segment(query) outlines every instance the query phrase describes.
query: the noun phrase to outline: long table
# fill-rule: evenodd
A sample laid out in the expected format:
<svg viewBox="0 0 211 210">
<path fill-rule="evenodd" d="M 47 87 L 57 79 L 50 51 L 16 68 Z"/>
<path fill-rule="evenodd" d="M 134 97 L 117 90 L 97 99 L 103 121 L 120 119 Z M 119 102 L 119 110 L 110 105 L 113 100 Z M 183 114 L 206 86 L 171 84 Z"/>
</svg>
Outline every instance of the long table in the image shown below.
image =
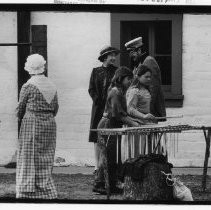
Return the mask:
<svg viewBox="0 0 211 210">
<path fill-rule="evenodd" d="M 95 131 L 102 135 L 108 136 L 107 141 L 106 143 L 105 141 L 105 146 L 106 146 L 109 140 L 111 135 L 116 135 L 114 136 L 122 135 L 141 134 L 146 135 L 150 134 L 155 133 L 161 136 L 165 133 L 180 133 L 184 131 L 198 130 L 202 130 L 204 134 L 206 146 L 203 170 L 202 183 L 202 188 L 204 192 L 206 189 L 206 182 L 207 174 L 208 162 L 210 154 L 211 131 L 211 126 L 207 126 L 199 125 L 199 126 L 183 124 L 171 125 L 165 125 L 153 124 L 151 125 L 144 125 L 140 127 L 132 127 L 122 128 L 102 129 L 91 129 L 91 131 Z M 107 165 L 106 164 L 105 173 L 106 173 L 105 178 L 107 194 L 107 198 L 109 199 L 110 193 L 110 188 L 109 183 L 107 179 L 108 175 Z"/>
</svg>

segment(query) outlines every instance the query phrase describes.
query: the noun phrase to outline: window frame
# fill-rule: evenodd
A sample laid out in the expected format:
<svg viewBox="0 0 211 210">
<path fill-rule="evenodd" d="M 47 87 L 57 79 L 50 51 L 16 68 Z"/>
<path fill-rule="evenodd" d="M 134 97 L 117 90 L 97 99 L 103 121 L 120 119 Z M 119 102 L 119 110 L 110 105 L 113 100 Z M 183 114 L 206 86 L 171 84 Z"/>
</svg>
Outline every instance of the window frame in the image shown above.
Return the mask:
<svg viewBox="0 0 211 210">
<path fill-rule="evenodd" d="M 167 20 L 172 22 L 172 82 L 170 91 L 166 91 L 164 86 L 163 88 L 166 103 L 166 107 L 182 107 L 183 103 L 184 97 L 182 93 L 182 26 L 183 14 L 163 14 L 149 13 L 145 14 L 137 13 L 111 13 L 111 45 L 120 49 L 121 39 L 121 22 L 124 21 L 162 21 Z M 117 59 L 117 64 L 120 65 L 120 58 Z"/>
</svg>

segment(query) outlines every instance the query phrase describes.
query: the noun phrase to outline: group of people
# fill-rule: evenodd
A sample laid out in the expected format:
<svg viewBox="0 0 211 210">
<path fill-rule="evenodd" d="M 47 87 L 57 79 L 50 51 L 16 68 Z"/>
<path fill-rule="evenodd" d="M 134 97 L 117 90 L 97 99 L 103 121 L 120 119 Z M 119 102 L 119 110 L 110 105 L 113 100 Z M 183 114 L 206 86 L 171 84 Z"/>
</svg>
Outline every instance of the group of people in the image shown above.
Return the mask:
<svg viewBox="0 0 211 210">
<path fill-rule="evenodd" d="M 115 65 L 116 57 L 121 51 L 111 46 L 105 47 L 100 53 L 98 60 L 102 61 L 102 66 L 93 69 L 91 74 L 89 87 L 88 91 L 93 101 L 90 129 L 103 128 L 120 128 L 123 126 L 137 127 L 145 124 L 158 123 L 157 117 L 166 117 L 165 103 L 161 85 L 161 73 L 158 65 L 155 59 L 143 52 L 143 47 L 142 36 L 125 43 L 125 47 L 128 52 L 130 60 L 131 60 L 132 68 L 121 66 L 117 68 Z M 108 171 L 108 179 L 111 193 L 118 193 L 122 191 L 117 186 L 117 141 L 119 137 L 111 136 L 109 141 L 107 143 L 107 136 L 101 135 L 94 131 L 90 131 L 89 142 L 94 142 L 95 162 L 95 177 L 93 191 L 103 194 L 106 194 L 105 183 L 105 163 L 107 163 Z M 150 153 L 151 151 L 148 146 L 148 151 L 146 151 L 148 142 L 140 134 L 129 138 L 134 138 L 135 145 L 133 157 L 138 156 L 136 155 Z M 124 153 L 124 142 L 126 147 L 126 143 L 129 137 L 122 137 L 122 153 Z M 123 159 L 127 159 L 129 155 L 125 155 Z"/>
<path fill-rule="evenodd" d="M 101 51 L 98 59 L 102 62 L 102 66 L 93 69 L 90 80 L 89 89 L 89 93 L 93 101 L 90 129 L 103 128 L 119 128 L 123 126 L 129 126 L 136 127 L 144 124 L 157 122 L 156 117 L 166 116 L 164 99 L 161 87 L 161 79 L 159 67 L 154 58 L 150 56 L 146 56 L 142 51 L 142 38 L 139 37 L 125 44 L 127 50 L 133 64 L 133 69 L 124 66 L 116 67 L 115 64 L 116 58 L 120 51 L 112 46 L 108 46 Z M 50 79 L 45 76 L 45 59 L 40 54 L 31 54 L 27 59 L 24 69 L 29 73 L 31 77 L 21 88 L 17 110 L 17 115 L 20 125 L 18 144 L 16 175 L 16 198 L 41 199 L 53 199 L 57 198 L 57 193 L 52 176 L 52 172 L 54 160 L 56 144 L 56 126 L 55 117 L 59 109 L 57 91 L 56 87 Z M 105 193 L 105 161 L 108 161 L 108 178 L 111 188 L 111 192 L 118 192 L 117 184 L 117 175 L 116 152 L 117 148 L 116 141 L 116 137 L 112 136 L 113 140 L 108 142 L 107 149 L 105 147 L 105 137 L 91 131 L 89 137 L 89 142 L 94 142 L 95 160 L 96 161 L 95 170 L 94 192 Z M 135 153 L 146 153 L 146 149 L 142 140 L 140 144 L 140 136 L 136 136 L 136 142 L 139 142 L 142 150 Z M 122 142 L 127 142 L 127 139 L 122 138 Z"/>
</svg>

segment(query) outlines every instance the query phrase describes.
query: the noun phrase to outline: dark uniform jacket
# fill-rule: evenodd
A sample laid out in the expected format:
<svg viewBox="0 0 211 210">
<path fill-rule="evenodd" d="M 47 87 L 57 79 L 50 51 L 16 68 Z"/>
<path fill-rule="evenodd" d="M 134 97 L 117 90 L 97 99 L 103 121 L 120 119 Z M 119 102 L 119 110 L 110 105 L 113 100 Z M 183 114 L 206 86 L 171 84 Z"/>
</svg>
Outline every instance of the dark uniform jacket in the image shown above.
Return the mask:
<svg viewBox="0 0 211 210">
<path fill-rule="evenodd" d="M 161 74 L 159 66 L 154 57 L 150 56 L 148 56 L 144 59 L 143 63 L 140 62 L 139 65 L 144 64 L 142 65 L 146 65 L 152 72 L 152 84 L 150 87 L 151 100 L 150 107 L 150 113 L 157 117 L 165 117 L 166 115 L 165 101 L 163 92 L 162 87 Z M 137 68 L 134 68 L 133 72 L 135 76 L 137 73 Z M 164 120 L 159 120 L 162 121 L 166 121 Z"/>
<path fill-rule="evenodd" d="M 105 106 L 107 95 L 107 91 L 113 77 L 117 68 L 118 67 L 113 66 L 105 67 L 101 66 L 101 67 L 94 68 L 91 74 L 90 80 L 89 87 L 88 91 L 93 101 L 91 116 L 90 130 L 91 129 L 96 129 L 101 118 L 102 118 Z M 97 132 L 93 132 L 91 131 L 89 135 L 89 142 L 97 142 Z"/>
<path fill-rule="evenodd" d="M 163 91 L 162 89 L 161 74 L 159 66 L 155 59 L 151 56 L 147 56 L 144 61 L 143 64 L 147 66 L 152 72 L 152 84 L 150 88 L 151 97 L 150 112 L 152 114 L 157 117 L 165 117 L 166 115 L 165 101 Z"/>
</svg>

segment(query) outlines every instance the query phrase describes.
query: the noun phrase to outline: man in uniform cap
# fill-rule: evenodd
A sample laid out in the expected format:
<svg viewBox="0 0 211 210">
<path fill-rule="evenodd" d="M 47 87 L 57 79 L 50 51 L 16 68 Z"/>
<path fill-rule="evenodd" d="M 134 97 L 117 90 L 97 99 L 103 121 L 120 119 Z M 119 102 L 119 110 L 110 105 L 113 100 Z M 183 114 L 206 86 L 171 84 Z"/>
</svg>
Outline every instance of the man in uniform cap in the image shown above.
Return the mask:
<svg viewBox="0 0 211 210">
<path fill-rule="evenodd" d="M 129 53 L 130 59 L 131 57 L 131 62 L 133 70 L 134 75 L 136 75 L 137 68 L 140 63 L 141 63 L 141 59 L 142 57 L 145 53 L 142 52 L 142 45 L 143 47 L 142 37 L 137 37 L 139 38 L 136 38 L 126 43 L 125 44 L 126 49 Z"/>
<path fill-rule="evenodd" d="M 97 129 L 98 124 L 103 115 L 104 110 L 107 96 L 107 91 L 113 77 L 117 68 L 115 65 L 116 57 L 119 53 L 120 51 L 117 49 L 111 46 L 105 46 L 100 52 L 98 59 L 103 64 L 97 68 L 93 68 L 90 79 L 88 91 L 90 96 L 91 96 L 93 103 L 92 107 L 91 118 L 90 129 Z M 89 142 L 94 142 L 95 160 L 95 171 L 97 170 L 99 161 L 99 151 L 97 147 L 97 132 L 90 131 L 89 136 Z"/>
<path fill-rule="evenodd" d="M 138 37 L 126 43 L 125 44 L 126 49 L 129 53 L 130 59 L 131 57 L 131 62 L 133 70 L 134 76 L 136 76 L 137 71 L 137 67 L 142 64 L 146 65 L 146 66 L 152 70 L 152 84 L 150 88 L 151 97 L 150 112 L 152 114 L 157 117 L 165 117 L 166 115 L 165 102 L 164 95 L 162 89 L 161 74 L 159 66 L 154 57 L 150 56 L 147 56 L 146 52 L 143 52 L 142 47 L 143 49 L 143 46 L 142 37 Z"/>
</svg>

